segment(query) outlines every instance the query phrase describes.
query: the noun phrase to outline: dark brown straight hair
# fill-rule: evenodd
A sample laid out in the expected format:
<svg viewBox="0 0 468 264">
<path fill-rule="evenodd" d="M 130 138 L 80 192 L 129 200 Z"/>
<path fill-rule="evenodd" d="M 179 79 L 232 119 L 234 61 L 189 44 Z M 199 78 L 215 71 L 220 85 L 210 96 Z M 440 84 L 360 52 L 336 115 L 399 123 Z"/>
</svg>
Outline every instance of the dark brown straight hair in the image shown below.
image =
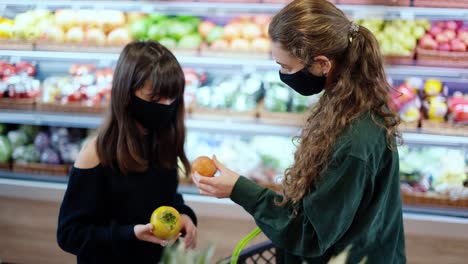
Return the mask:
<svg viewBox="0 0 468 264">
<path fill-rule="evenodd" d="M 105 120 L 99 131 L 96 144 L 98 156 L 102 164 L 120 172 L 125 175 L 131 172 L 144 172 L 150 165 L 154 165 L 170 169 L 177 168 L 179 158 L 187 177 L 190 170 L 190 166 L 184 150 L 184 145 L 186 132 L 184 120 L 184 99 L 185 79 L 183 71 L 175 56 L 166 48 L 159 43 L 148 41 L 146 42 L 134 42 L 126 45 L 119 57 L 114 74 L 112 88 L 110 106 L 106 114 Z M 154 101 L 163 98 L 176 99 L 176 113 L 168 126 L 155 133 L 150 133 L 152 144 L 148 153 L 148 146 L 137 126 L 137 122 L 131 113 L 130 108 L 131 97 L 137 90 L 142 89 L 146 83 L 150 83 L 152 87 L 152 94 Z"/>
<path fill-rule="evenodd" d="M 370 113 L 374 122 L 379 126 L 385 128 L 387 146 L 391 149 L 396 149 L 395 138 L 401 138 L 398 130 L 399 118 L 398 114 L 391 111 L 389 105 L 390 99 L 389 94 L 391 88 L 387 81 L 382 58 L 377 40 L 367 28 L 352 23 L 343 12 L 326 0 L 295 0 L 282 9 L 273 19 L 269 27 L 269 34 L 272 41 L 280 44 L 282 48 L 303 61 L 305 65 L 313 65 L 315 57 L 322 55 L 330 59 L 333 64 L 324 94 L 316 105 L 312 108 L 302 133 L 299 138 L 299 145 L 294 157 L 294 164 L 286 170 L 283 185 L 283 200 L 280 204 L 297 204 L 317 182 L 328 164 L 334 144 L 342 131 L 352 122 L 365 113 Z"/>
</svg>

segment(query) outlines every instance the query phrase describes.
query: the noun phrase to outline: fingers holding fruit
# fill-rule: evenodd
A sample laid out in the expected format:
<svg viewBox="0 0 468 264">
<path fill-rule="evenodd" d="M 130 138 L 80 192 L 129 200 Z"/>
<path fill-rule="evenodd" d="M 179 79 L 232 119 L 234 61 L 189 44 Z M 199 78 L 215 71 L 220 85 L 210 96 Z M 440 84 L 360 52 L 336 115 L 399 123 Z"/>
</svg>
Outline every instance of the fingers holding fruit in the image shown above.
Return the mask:
<svg viewBox="0 0 468 264">
<path fill-rule="evenodd" d="M 216 174 L 217 168 L 214 162 L 209 157 L 205 156 L 200 156 L 193 161 L 192 166 L 192 173 L 198 172 L 201 175 L 207 177 L 212 177 Z"/>
<path fill-rule="evenodd" d="M 179 236 L 182 228 L 182 219 L 179 213 L 175 208 L 168 206 L 161 206 L 154 211 L 151 216 L 150 221 L 154 228 L 152 230 L 152 234 L 156 237 L 163 240 L 170 241 Z"/>
<path fill-rule="evenodd" d="M 195 184 L 199 189 L 201 194 L 212 196 L 219 198 L 226 198 L 230 197 L 232 190 L 240 175 L 226 168 L 223 164 L 219 162 L 215 156 L 213 156 L 213 160 L 209 159 L 213 163 L 217 170 L 219 170 L 220 174 L 218 177 L 203 177 L 196 166 L 192 166 L 193 170 L 196 172 L 192 174 L 192 178 Z"/>
<path fill-rule="evenodd" d="M 150 223 L 149 223 L 145 225 L 135 225 L 134 228 L 134 233 L 138 240 L 144 241 L 164 246 L 168 244 L 168 241 L 155 237 L 152 232 L 154 228 L 152 224 Z"/>
</svg>

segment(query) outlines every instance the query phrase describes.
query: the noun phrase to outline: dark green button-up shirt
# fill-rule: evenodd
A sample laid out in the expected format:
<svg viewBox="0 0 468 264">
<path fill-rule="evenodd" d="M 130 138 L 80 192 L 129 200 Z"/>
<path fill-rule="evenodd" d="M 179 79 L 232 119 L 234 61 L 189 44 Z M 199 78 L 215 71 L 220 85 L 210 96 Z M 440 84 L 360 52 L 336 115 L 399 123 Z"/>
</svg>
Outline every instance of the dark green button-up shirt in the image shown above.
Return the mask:
<svg viewBox="0 0 468 264">
<path fill-rule="evenodd" d="M 400 192 L 398 152 L 390 150 L 386 144 L 385 130 L 374 123 L 368 113 L 352 123 L 337 140 L 328 167 L 323 173 L 316 187 L 311 190 L 297 206 L 299 213 L 292 217 L 292 208 L 275 206 L 275 200 L 281 198 L 278 194 L 243 177 L 236 182 L 231 197 L 234 202 L 240 205 L 253 216 L 257 224 L 268 238 L 278 247 L 277 263 L 327 263 L 331 256 L 337 255 L 349 245 L 353 246 L 347 263 L 357 263 L 367 256 L 367 263 L 389 263 L 393 264 L 406 263 L 404 235 Z"/>
</svg>

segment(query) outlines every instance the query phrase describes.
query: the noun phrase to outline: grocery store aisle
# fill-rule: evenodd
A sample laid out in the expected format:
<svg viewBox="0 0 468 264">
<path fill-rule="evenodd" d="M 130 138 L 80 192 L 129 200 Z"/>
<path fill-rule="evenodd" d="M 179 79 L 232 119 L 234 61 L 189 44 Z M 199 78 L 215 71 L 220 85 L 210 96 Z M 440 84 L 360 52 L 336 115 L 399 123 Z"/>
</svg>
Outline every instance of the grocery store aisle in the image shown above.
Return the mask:
<svg viewBox="0 0 468 264">
<path fill-rule="evenodd" d="M 31 263 L 58 264 L 75 263 L 75 258 L 65 253 L 59 249 L 55 241 L 55 233 L 59 204 L 54 202 L 44 202 L 0 197 L 0 257 L 3 261 L 15 263 Z M 468 240 L 443 239 L 424 236 L 411 236 L 406 237 L 408 257 L 408 263 L 420 264 L 435 263 L 454 264 L 465 263 L 468 258 L 466 247 Z M 199 234 L 199 248 L 205 248 L 210 242 L 217 245 L 216 255 L 215 259 L 228 256 L 240 239 L 256 226 L 253 221 L 200 217 Z M 256 239 L 254 244 L 266 238 L 262 236 Z"/>
</svg>

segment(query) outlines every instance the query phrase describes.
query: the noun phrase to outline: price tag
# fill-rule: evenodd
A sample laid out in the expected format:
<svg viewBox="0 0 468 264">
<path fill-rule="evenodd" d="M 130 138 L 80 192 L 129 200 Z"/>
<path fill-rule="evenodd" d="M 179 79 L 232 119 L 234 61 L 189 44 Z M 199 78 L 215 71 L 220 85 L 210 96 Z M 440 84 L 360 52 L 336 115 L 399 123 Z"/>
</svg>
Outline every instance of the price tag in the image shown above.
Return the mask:
<svg viewBox="0 0 468 264">
<path fill-rule="evenodd" d="M 406 10 L 404 10 L 400 12 L 400 18 L 404 20 L 414 20 L 415 18 L 415 16 L 414 12 Z"/>
<path fill-rule="evenodd" d="M 13 64 L 19 63 L 21 61 L 21 57 L 19 56 L 14 56 L 10 57 L 10 62 Z"/>
<path fill-rule="evenodd" d="M 0 15 L 4 16 L 6 8 L 6 5 L 5 4 L 1 4 L 0 7 Z"/>
<path fill-rule="evenodd" d="M 113 63 L 111 60 L 99 60 L 97 67 L 100 68 L 104 68 L 111 67 Z"/>
</svg>

